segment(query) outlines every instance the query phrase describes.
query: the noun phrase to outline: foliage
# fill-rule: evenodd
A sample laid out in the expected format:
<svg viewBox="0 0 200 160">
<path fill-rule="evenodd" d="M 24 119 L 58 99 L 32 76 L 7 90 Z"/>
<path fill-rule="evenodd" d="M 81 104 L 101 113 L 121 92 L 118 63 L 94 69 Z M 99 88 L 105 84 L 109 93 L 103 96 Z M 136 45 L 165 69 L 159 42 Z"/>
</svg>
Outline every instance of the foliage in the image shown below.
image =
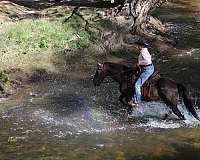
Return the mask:
<svg viewBox="0 0 200 160">
<path fill-rule="evenodd" d="M 9 69 L 14 68 L 26 68 L 34 65 L 37 66 L 41 65 L 42 66 L 48 66 L 49 69 L 49 64 L 44 64 L 46 59 L 48 59 L 48 63 L 50 62 L 50 55 L 53 53 L 61 53 L 58 51 L 66 50 L 73 51 L 69 53 L 75 52 L 80 49 L 89 47 L 94 44 L 91 40 L 91 37 L 97 37 L 96 39 L 99 39 L 97 34 L 96 34 L 94 29 L 91 33 L 85 30 L 85 24 L 86 24 L 84 20 L 77 16 L 74 16 L 65 23 L 62 23 L 64 18 L 47 19 L 49 18 L 31 19 L 27 19 L 10 24 L 3 24 L 2 28 L 6 28 L 4 32 L 0 32 L 0 44 L 1 42 L 0 52 L 1 60 L 0 58 L 1 67 L 0 71 Z"/>
<path fill-rule="evenodd" d="M 9 80 L 8 75 L 6 73 L 2 72 L 0 72 L 0 82 L 3 83 L 7 83 Z"/>
<path fill-rule="evenodd" d="M 64 48 L 67 44 L 72 49 L 78 49 L 75 47 L 82 47 L 80 42 L 83 40 L 87 39 L 88 37 L 87 33 L 82 32 L 80 33 L 78 29 L 79 25 L 75 28 L 73 23 L 69 25 L 64 25 L 59 21 L 50 21 L 46 19 L 40 19 L 38 20 L 26 20 L 19 22 L 15 25 L 7 32 L 3 35 L 2 40 L 3 40 L 7 41 L 9 45 L 15 45 L 19 46 L 22 51 L 23 49 L 23 53 L 38 52 L 43 51 L 41 50 L 49 48 L 47 49 Z M 79 43 L 78 45 L 74 45 L 74 43 Z M 78 39 L 77 37 L 78 34 Z"/>
</svg>

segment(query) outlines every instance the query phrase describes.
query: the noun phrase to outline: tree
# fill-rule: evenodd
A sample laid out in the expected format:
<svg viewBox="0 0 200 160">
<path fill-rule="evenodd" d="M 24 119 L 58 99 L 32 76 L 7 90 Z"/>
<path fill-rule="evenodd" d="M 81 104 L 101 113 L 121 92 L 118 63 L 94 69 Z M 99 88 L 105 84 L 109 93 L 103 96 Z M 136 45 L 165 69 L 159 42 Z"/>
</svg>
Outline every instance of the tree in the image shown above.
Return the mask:
<svg viewBox="0 0 200 160">
<path fill-rule="evenodd" d="M 146 33 L 148 25 L 153 27 L 157 30 L 164 32 L 164 29 L 160 22 L 156 19 L 152 17 L 152 14 L 154 10 L 164 2 L 165 1 L 159 0 L 130 0 L 129 5 L 130 15 L 131 13 L 132 19 L 132 30 L 137 32 L 142 33 L 140 32 Z"/>
<path fill-rule="evenodd" d="M 149 26 L 153 27 L 157 30 L 164 32 L 164 29 L 160 22 L 156 19 L 152 17 L 152 14 L 154 10 L 158 7 L 164 2 L 167 0 L 42 0 L 29 2 L 21 0 L 9 0 L 15 3 L 29 7 L 40 9 L 47 8 L 53 6 L 63 5 L 66 6 L 87 7 L 104 8 L 117 8 L 117 10 L 116 14 L 119 14 L 122 10 L 123 9 L 127 11 L 125 12 L 129 12 L 130 19 L 129 20 L 129 25 L 131 26 L 128 26 L 132 32 L 143 33 L 148 34 L 147 29 Z"/>
<path fill-rule="evenodd" d="M 25 0 L 9 0 L 20 5 L 37 9 L 42 9 L 54 6 L 72 6 L 76 8 L 72 11 L 72 15 L 76 13 L 84 19 L 78 12 L 80 7 L 84 7 L 103 8 L 113 10 L 115 18 L 120 17 L 120 23 L 123 23 L 123 28 L 120 32 L 123 30 L 127 31 L 122 34 L 115 33 L 115 36 L 111 35 L 111 41 L 115 39 L 121 39 L 121 37 L 129 33 L 142 36 L 151 41 L 155 42 L 153 46 L 158 52 L 162 52 L 167 50 L 171 48 L 166 42 L 174 42 L 160 35 L 166 32 L 165 28 L 160 21 L 152 16 L 153 12 L 163 3 L 168 0 L 39 0 L 30 2 Z"/>
</svg>

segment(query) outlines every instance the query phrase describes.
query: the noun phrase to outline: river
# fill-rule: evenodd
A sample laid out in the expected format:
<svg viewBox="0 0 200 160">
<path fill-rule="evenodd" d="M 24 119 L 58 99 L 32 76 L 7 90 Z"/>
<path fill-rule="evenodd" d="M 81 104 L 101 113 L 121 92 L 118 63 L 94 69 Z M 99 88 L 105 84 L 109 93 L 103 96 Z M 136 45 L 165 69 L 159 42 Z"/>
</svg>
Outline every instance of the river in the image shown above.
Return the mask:
<svg viewBox="0 0 200 160">
<path fill-rule="evenodd" d="M 22 92 L 18 96 L 12 97 L 9 100 L 0 102 L 1 108 L 8 108 L 2 110 L 0 114 L 0 159 L 5 160 L 75 160 L 133 160 L 187 160 L 189 159 L 196 160 L 200 159 L 200 131 L 199 122 L 192 117 L 186 110 L 183 104 L 180 102 L 179 107 L 186 117 L 185 121 L 178 120 L 176 116 L 172 115 L 166 120 L 161 120 L 164 115 L 168 112 L 168 108 L 162 103 L 149 102 L 141 104 L 143 113 L 135 113 L 134 119 L 128 121 L 125 117 L 126 108 L 117 101 L 119 95 L 117 83 L 105 83 L 100 86 L 95 88 L 92 83 L 92 78 L 95 70 L 92 66 L 88 71 L 66 73 L 66 76 L 62 78 L 57 78 L 43 82 L 34 83 L 32 89 L 27 89 Z M 159 65 L 162 72 L 168 76 L 185 83 L 189 87 L 199 90 L 199 83 L 200 78 L 199 74 L 200 62 L 199 58 L 200 50 L 198 45 L 200 42 L 200 32 L 199 28 L 200 12 L 196 7 L 200 4 L 197 0 L 194 6 L 190 1 L 182 0 L 177 2 L 169 8 L 162 7 L 159 11 L 160 18 L 171 27 L 173 36 L 177 39 L 178 47 L 185 47 L 187 51 L 175 56 L 162 58 Z M 200 111 L 196 108 L 199 115 Z"/>
</svg>

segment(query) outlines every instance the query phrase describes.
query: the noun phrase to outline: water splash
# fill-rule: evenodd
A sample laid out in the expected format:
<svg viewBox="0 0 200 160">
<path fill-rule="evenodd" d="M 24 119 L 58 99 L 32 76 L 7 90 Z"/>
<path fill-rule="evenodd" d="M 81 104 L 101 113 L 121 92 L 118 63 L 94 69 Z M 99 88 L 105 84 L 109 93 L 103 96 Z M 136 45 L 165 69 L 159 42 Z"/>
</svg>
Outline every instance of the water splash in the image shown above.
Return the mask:
<svg viewBox="0 0 200 160">
<path fill-rule="evenodd" d="M 134 120 L 127 121 L 125 115 L 121 114 L 120 113 L 121 119 L 118 119 L 111 114 L 106 113 L 105 111 L 101 110 L 90 109 L 85 112 L 81 112 L 70 115 L 66 117 L 58 117 L 52 113 L 46 110 L 42 109 L 36 110 L 33 114 L 35 119 L 41 123 L 45 124 L 52 134 L 57 137 L 63 137 L 67 135 L 71 135 L 94 134 L 98 134 L 111 132 L 123 130 L 129 130 L 132 128 L 136 129 L 139 128 L 148 128 L 155 129 L 153 128 L 171 129 L 183 127 L 194 127 L 199 125 L 199 122 L 188 113 L 184 107 L 180 103 L 178 107 L 185 116 L 187 120 L 183 121 L 178 120 L 176 116 L 172 114 L 167 120 L 161 120 L 169 110 L 164 104 L 152 102 L 143 103 L 141 107 L 142 107 L 142 114 L 137 112 L 133 113 Z M 124 120 L 122 122 L 123 116 L 124 116 Z"/>
</svg>

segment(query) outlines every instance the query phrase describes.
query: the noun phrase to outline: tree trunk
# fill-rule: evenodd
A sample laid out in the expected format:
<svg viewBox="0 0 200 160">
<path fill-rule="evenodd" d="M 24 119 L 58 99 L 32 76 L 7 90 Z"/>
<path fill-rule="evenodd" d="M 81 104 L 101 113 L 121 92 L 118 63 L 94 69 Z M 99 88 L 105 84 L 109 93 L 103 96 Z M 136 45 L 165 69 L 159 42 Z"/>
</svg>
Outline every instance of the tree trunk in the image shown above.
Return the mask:
<svg viewBox="0 0 200 160">
<path fill-rule="evenodd" d="M 162 24 L 157 20 L 152 17 L 151 16 L 152 12 L 159 6 L 164 2 L 161 0 L 131 0 L 131 2 L 129 2 L 129 5 L 130 13 L 132 17 L 132 26 L 131 24 L 132 31 L 140 33 L 140 32 L 144 31 L 146 32 L 148 26 L 150 25 L 156 29 L 157 30 L 164 31 Z M 158 25 L 152 25 L 155 24 L 157 24 Z M 153 21 L 153 24 L 151 22 Z"/>
<path fill-rule="evenodd" d="M 38 0 L 36 1 L 32 0 L 26 1 L 28 0 L 10 0 L 10 1 L 24 6 L 33 8 L 38 9 L 42 9 L 54 6 L 63 6 L 61 5 L 68 6 L 85 7 L 104 8 L 113 8 L 118 7 L 119 13 L 125 5 L 125 4 L 129 4 L 128 10 L 132 19 L 132 21 L 131 25 L 132 31 L 138 31 L 145 30 L 148 22 L 150 21 L 150 18 L 152 13 L 158 6 L 166 0 Z"/>
<path fill-rule="evenodd" d="M 123 15 L 122 10 L 128 13 L 129 19 L 128 21 L 124 21 L 124 26 L 125 24 L 127 29 L 128 27 L 129 32 L 134 33 L 150 38 L 157 38 L 157 36 L 147 29 L 150 27 L 157 31 L 161 32 L 165 32 L 166 31 L 161 22 L 157 19 L 152 17 L 152 14 L 154 10 L 158 7 L 164 2 L 167 0 L 36 0 L 38 1 L 30 0 L 9 0 L 20 5 L 33 8 L 40 9 L 46 8 L 54 6 L 70 6 L 83 7 L 104 8 L 117 8 L 117 13 L 122 12 L 119 14 Z"/>
</svg>

